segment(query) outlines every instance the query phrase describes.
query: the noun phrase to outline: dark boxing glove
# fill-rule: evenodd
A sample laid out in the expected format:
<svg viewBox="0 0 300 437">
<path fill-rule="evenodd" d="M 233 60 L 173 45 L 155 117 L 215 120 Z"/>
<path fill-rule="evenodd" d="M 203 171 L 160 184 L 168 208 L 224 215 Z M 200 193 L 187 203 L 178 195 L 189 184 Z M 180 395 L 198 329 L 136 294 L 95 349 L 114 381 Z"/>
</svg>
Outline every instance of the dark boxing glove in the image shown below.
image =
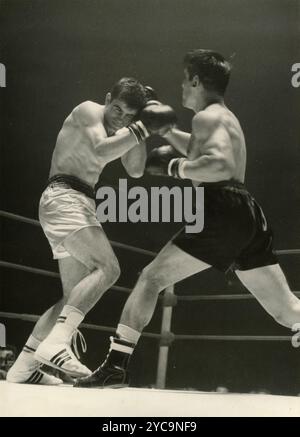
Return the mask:
<svg viewBox="0 0 300 437">
<path fill-rule="evenodd" d="M 136 139 L 139 143 L 143 141 L 149 136 L 155 134 L 163 136 L 171 129 L 175 126 L 177 119 L 176 115 L 174 111 L 170 106 L 161 104 L 159 101 L 150 100 L 152 101 L 147 102 L 145 107 L 140 111 L 139 116 L 139 120 L 132 123 L 127 128 L 135 135 Z"/>
<path fill-rule="evenodd" d="M 156 91 L 150 86 L 144 86 L 144 88 L 146 95 L 147 102 L 152 100 L 157 101 L 158 99 L 158 97 Z"/>
<path fill-rule="evenodd" d="M 146 170 L 148 174 L 159 176 L 169 176 L 177 178 L 184 178 L 184 176 L 181 168 L 186 160 L 186 159 L 170 145 L 166 145 L 153 149 L 149 154 L 146 161 Z"/>
<path fill-rule="evenodd" d="M 173 109 L 169 105 L 160 104 L 156 101 L 150 101 L 143 109 L 140 114 L 140 120 L 146 128 L 150 135 L 156 134 L 164 136 L 168 131 L 174 127 L 177 121 L 176 115 Z"/>
</svg>

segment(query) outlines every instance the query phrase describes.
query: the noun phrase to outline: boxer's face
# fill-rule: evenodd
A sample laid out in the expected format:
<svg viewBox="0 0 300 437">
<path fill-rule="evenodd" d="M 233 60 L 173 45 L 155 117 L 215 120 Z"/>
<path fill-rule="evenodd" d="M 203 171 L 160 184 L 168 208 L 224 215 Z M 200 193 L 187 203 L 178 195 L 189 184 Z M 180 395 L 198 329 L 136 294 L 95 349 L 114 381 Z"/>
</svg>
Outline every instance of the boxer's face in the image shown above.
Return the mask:
<svg viewBox="0 0 300 437">
<path fill-rule="evenodd" d="M 124 101 L 117 98 L 111 100 L 110 92 L 106 97 L 105 107 L 104 114 L 105 123 L 108 129 L 113 133 L 122 128 L 128 126 L 132 122 L 134 118 L 137 113 L 137 109 L 130 108 Z"/>
</svg>

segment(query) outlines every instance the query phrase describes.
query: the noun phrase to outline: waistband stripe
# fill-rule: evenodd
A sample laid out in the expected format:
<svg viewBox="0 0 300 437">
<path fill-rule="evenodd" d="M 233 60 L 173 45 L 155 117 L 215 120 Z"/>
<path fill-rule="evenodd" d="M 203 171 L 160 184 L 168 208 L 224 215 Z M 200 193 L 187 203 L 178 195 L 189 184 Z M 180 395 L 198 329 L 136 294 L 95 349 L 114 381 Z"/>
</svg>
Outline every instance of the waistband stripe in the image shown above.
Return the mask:
<svg viewBox="0 0 300 437">
<path fill-rule="evenodd" d="M 88 197 L 94 200 L 95 198 L 95 193 L 94 188 L 87 184 L 85 182 L 78 178 L 74 176 L 62 174 L 57 174 L 49 179 L 47 182 L 47 186 L 62 186 L 68 188 L 70 188 L 80 192 L 84 194 Z"/>
</svg>

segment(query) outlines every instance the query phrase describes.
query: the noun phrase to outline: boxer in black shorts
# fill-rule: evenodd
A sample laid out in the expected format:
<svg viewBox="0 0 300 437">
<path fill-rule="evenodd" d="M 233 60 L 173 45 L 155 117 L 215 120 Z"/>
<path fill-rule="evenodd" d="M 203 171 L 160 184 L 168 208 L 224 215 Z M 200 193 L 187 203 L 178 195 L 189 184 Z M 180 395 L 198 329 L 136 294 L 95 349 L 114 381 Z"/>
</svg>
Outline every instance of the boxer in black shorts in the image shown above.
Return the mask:
<svg viewBox="0 0 300 437">
<path fill-rule="evenodd" d="M 205 223 L 203 231 L 199 233 L 186 233 L 186 226 L 171 240 L 175 245 L 194 257 L 205 262 L 221 271 L 225 272 L 231 269 L 247 270 L 266 265 L 277 264 L 277 259 L 273 252 L 272 244 L 273 234 L 268 225 L 262 210 L 255 200 L 240 182 L 233 181 L 224 181 L 215 183 L 201 184 L 205 188 L 204 211 Z"/>
<path fill-rule="evenodd" d="M 244 186 L 244 181 L 246 166 L 246 147 L 243 131 L 237 118 L 225 105 L 224 96 L 230 75 L 230 65 L 220 54 L 210 50 L 197 49 L 188 53 L 184 60 L 184 79 L 182 85 L 182 94 L 183 106 L 194 111 L 191 135 L 174 128 L 164 136 L 171 145 L 166 153 L 166 145 L 153 150 L 147 158 L 146 168 L 150 174 L 190 179 L 195 187 L 204 185 L 204 230 L 197 234 L 188 234 L 184 228 L 165 246 L 151 263 L 145 267 L 124 307 L 115 337 L 111 339 L 110 351 L 104 363 L 91 375 L 77 380 L 76 387 L 90 387 L 118 386 L 128 384 L 127 366 L 131 355 L 142 331 L 152 318 L 159 293 L 167 287 L 212 266 L 224 272 L 233 268 L 240 280 L 257 299 L 269 314 L 282 325 L 290 328 L 296 323 L 300 323 L 300 302 L 292 292 L 273 252 L 272 241 L 272 232 L 260 207 Z"/>
</svg>

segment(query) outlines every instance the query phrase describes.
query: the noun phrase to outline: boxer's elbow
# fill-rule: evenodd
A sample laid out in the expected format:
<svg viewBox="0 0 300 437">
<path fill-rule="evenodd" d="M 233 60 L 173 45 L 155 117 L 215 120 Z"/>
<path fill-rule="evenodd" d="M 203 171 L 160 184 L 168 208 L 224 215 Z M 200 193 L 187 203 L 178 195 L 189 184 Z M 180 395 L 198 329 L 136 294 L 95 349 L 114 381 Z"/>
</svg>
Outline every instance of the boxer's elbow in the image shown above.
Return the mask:
<svg viewBox="0 0 300 437">
<path fill-rule="evenodd" d="M 123 157 L 123 160 L 121 157 L 121 159 L 123 166 L 130 177 L 135 178 L 140 178 L 144 175 L 145 165 L 145 160 L 142 161 L 144 162 L 138 162 L 134 161 L 131 159 L 127 159 Z"/>
<path fill-rule="evenodd" d="M 231 178 L 233 173 L 233 167 L 229 161 L 224 157 L 220 156 L 213 161 L 212 168 L 212 175 L 214 172 L 216 180 L 227 180 Z"/>
<path fill-rule="evenodd" d="M 137 168 L 127 168 L 126 170 L 129 176 L 133 178 L 141 178 L 144 174 L 144 168 L 140 168 L 136 167 Z"/>
</svg>

